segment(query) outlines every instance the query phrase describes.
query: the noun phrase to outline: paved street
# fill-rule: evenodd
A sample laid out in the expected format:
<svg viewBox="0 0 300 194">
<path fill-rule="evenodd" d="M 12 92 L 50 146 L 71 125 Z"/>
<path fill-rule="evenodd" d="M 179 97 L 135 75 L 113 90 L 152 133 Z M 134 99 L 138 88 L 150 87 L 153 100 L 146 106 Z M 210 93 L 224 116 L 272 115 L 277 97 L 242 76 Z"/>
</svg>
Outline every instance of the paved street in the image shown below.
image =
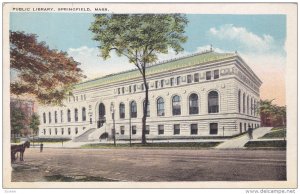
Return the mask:
<svg viewBox="0 0 300 194">
<path fill-rule="evenodd" d="M 37 181 L 50 181 L 47 178 L 55 176 L 76 177 L 82 177 L 87 176 L 100 178 L 104 180 L 129 181 L 225 181 L 286 180 L 286 166 L 285 151 L 267 150 L 192 150 L 180 149 L 182 150 L 166 149 L 69 149 L 47 148 L 41 153 L 36 148 L 31 148 L 26 150 L 24 162 L 17 161 L 13 166 L 12 181 L 22 181 L 26 182 Z"/>
</svg>

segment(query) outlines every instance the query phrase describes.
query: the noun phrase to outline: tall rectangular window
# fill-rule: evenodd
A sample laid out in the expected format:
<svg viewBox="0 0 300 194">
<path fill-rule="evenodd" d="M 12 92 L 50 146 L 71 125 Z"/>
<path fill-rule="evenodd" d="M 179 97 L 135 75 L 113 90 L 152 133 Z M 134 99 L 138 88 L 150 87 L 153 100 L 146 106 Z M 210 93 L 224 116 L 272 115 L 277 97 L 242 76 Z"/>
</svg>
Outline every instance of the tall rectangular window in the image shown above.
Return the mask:
<svg viewBox="0 0 300 194">
<path fill-rule="evenodd" d="M 51 112 L 49 112 L 49 123 L 51 123 Z"/>
<path fill-rule="evenodd" d="M 54 117 L 55 123 L 57 123 L 57 111 L 55 111 L 54 115 L 55 119 Z"/>
<path fill-rule="evenodd" d="M 211 71 L 207 71 L 206 74 L 206 80 L 211 80 Z"/>
<path fill-rule="evenodd" d="M 132 126 L 132 134 L 135 135 L 136 133 L 136 126 Z"/>
<path fill-rule="evenodd" d="M 131 86 L 129 86 L 129 93 L 131 93 Z"/>
<path fill-rule="evenodd" d="M 218 79 L 219 77 L 219 70 L 214 70 L 214 79 Z"/>
<path fill-rule="evenodd" d="M 118 88 L 118 94 L 120 94 L 120 88 Z"/>
<path fill-rule="evenodd" d="M 199 82 L 199 73 L 195 73 L 194 76 L 194 82 Z"/>
<path fill-rule="evenodd" d="M 122 88 L 122 92 L 124 95 L 125 91 L 124 87 L 122 87 Z"/>
<path fill-rule="evenodd" d="M 180 85 L 180 81 L 181 77 L 179 75 L 176 79 L 177 85 Z"/>
<path fill-rule="evenodd" d="M 134 85 L 133 88 L 133 92 L 136 92 L 136 85 Z"/>
<path fill-rule="evenodd" d="M 61 123 L 63 123 L 63 110 L 60 111 L 61 117 Z"/>
<path fill-rule="evenodd" d="M 192 83 L 192 76 L 191 75 L 187 75 L 187 83 Z"/>
<path fill-rule="evenodd" d="M 175 85 L 175 79 L 174 78 L 170 78 L 170 85 L 173 86 Z"/>
<path fill-rule="evenodd" d="M 120 126 L 120 134 L 123 135 L 125 134 L 125 127 L 124 126 Z"/>
<path fill-rule="evenodd" d="M 179 135 L 180 133 L 180 124 L 174 124 L 174 135 Z"/>
<path fill-rule="evenodd" d="M 160 84 L 162 89 L 164 86 L 164 80 L 163 81 L 162 79 Z"/>
<path fill-rule="evenodd" d="M 158 135 L 163 135 L 164 133 L 164 125 L 158 125 Z"/>
<path fill-rule="evenodd" d="M 191 135 L 197 135 L 198 133 L 198 125 L 196 124 L 191 124 Z"/>
<path fill-rule="evenodd" d="M 150 126 L 148 125 L 146 125 L 146 129 L 145 134 L 148 134 L 146 135 L 150 134 Z"/>
<path fill-rule="evenodd" d="M 155 88 L 158 88 L 158 81 L 155 81 Z"/>
<path fill-rule="evenodd" d="M 218 123 L 210 123 L 210 133 L 211 135 L 216 134 L 218 134 Z"/>
<path fill-rule="evenodd" d="M 144 84 L 142 82 L 141 86 L 141 90 L 144 90 Z"/>
</svg>

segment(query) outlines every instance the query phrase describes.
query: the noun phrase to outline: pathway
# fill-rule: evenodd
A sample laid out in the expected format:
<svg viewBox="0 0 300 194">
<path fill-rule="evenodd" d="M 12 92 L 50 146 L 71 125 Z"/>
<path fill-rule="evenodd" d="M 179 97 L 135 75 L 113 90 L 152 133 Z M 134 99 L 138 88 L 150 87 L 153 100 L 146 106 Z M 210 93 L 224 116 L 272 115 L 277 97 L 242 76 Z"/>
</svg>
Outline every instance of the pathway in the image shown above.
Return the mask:
<svg viewBox="0 0 300 194">
<path fill-rule="evenodd" d="M 247 133 L 243 135 L 235 138 L 233 138 L 222 143 L 215 148 L 217 149 L 235 149 L 244 148 L 244 146 L 249 140 L 248 133 Z M 269 132 L 273 128 L 271 127 L 262 127 L 255 129 L 253 132 L 253 140 L 258 139 L 258 138 L 263 136 Z"/>
</svg>

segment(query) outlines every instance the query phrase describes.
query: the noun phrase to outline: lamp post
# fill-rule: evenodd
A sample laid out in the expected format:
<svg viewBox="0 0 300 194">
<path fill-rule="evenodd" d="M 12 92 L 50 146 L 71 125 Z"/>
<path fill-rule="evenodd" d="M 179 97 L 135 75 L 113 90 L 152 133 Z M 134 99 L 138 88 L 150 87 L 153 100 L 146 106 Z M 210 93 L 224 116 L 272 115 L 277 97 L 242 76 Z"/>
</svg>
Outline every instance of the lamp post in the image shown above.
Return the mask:
<svg viewBox="0 0 300 194">
<path fill-rule="evenodd" d="M 112 117 L 113 121 L 113 132 L 114 146 L 116 146 L 116 139 L 115 124 L 115 116 L 114 118 L 115 114 L 114 116 L 115 112 L 114 105 L 112 101 L 111 105 L 110 109 L 111 108 Z"/>
</svg>

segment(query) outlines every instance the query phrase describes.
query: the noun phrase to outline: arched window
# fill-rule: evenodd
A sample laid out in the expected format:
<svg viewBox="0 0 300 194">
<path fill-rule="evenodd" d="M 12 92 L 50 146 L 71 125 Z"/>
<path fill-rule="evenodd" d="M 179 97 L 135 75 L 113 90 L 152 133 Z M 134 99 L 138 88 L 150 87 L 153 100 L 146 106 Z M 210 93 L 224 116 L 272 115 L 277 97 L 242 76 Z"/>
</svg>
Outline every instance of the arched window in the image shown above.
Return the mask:
<svg viewBox="0 0 300 194">
<path fill-rule="evenodd" d="M 238 94 L 238 111 L 240 114 L 241 110 L 241 92 L 239 89 Z"/>
<path fill-rule="evenodd" d="M 243 112 L 244 114 L 246 109 L 245 108 L 246 102 L 245 93 L 243 93 Z"/>
<path fill-rule="evenodd" d="M 49 134 L 51 135 L 51 127 L 49 130 Z"/>
<path fill-rule="evenodd" d="M 76 107 L 74 113 L 75 122 L 79 121 L 78 120 L 78 109 Z"/>
<path fill-rule="evenodd" d="M 249 114 L 249 96 L 247 96 L 247 114 Z"/>
<path fill-rule="evenodd" d="M 198 99 L 198 95 L 194 93 L 190 95 L 189 100 L 189 114 L 198 114 L 199 112 Z"/>
<path fill-rule="evenodd" d="M 181 100 L 179 96 L 177 95 L 175 95 L 172 99 L 172 111 L 173 115 L 180 115 L 181 113 L 181 106 L 180 102 Z"/>
<path fill-rule="evenodd" d="M 69 108 L 67 111 L 68 122 L 71 122 L 71 112 Z"/>
<path fill-rule="evenodd" d="M 146 116 L 149 117 L 150 117 L 150 102 L 148 99 L 148 103 L 146 109 L 147 107 L 147 112 Z M 143 109 L 144 111 L 145 103 L 145 99 L 143 102 Z"/>
<path fill-rule="evenodd" d="M 164 100 L 161 96 L 159 99 L 158 97 L 157 104 L 157 115 L 160 116 L 164 116 L 165 115 L 164 106 Z"/>
<path fill-rule="evenodd" d="M 219 111 L 219 101 L 218 92 L 214 91 L 210 91 L 212 92 L 209 92 L 208 97 L 208 113 L 218 113 Z"/>
<path fill-rule="evenodd" d="M 43 113 L 43 122 L 46 123 L 46 113 Z"/>
<path fill-rule="evenodd" d="M 55 123 L 57 123 L 57 111 L 54 112 L 55 119 Z"/>
<path fill-rule="evenodd" d="M 72 134 L 71 133 L 71 129 L 69 127 L 68 129 L 68 135 Z"/>
<path fill-rule="evenodd" d="M 57 128 L 55 128 L 55 135 L 57 135 L 58 131 L 57 132 Z"/>
<path fill-rule="evenodd" d="M 49 123 L 51 123 L 51 112 L 49 112 Z"/>
<path fill-rule="evenodd" d="M 132 101 L 130 105 L 131 118 L 136 118 L 137 116 L 137 105 L 135 101 Z"/>
<path fill-rule="evenodd" d="M 63 136 L 64 132 L 64 128 L 61 128 L 61 133 Z"/>
<path fill-rule="evenodd" d="M 82 109 L 82 121 L 86 121 L 86 108 L 84 106 Z"/>
<path fill-rule="evenodd" d="M 78 128 L 76 126 L 75 130 L 75 134 L 78 134 Z"/>
<path fill-rule="evenodd" d="M 119 108 L 120 119 L 121 118 L 125 118 L 125 104 L 124 103 L 120 103 Z"/>
<path fill-rule="evenodd" d="M 46 134 L 46 129 L 43 129 L 43 132 L 45 136 Z"/>
</svg>

